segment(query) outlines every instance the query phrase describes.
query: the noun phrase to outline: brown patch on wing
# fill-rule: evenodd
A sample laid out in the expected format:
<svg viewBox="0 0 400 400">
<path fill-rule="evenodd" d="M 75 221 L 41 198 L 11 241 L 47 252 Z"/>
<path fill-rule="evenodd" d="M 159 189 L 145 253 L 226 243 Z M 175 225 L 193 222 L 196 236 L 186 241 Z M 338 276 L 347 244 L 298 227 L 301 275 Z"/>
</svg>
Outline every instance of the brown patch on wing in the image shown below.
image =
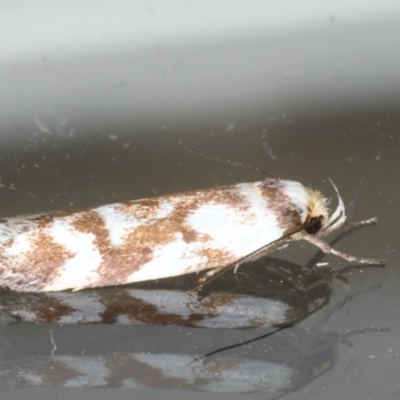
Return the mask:
<svg viewBox="0 0 400 400">
<path fill-rule="evenodd" d="M 42 230 L 34 229 L 30 237 L 30 250 L 25 253 L 22 260 L 18 260 L 18 256 L 12 256 L 11 258 L 1 257 L 2 268 L 7 270 L 6 277 L 2 282 L 2 286 L 9 286 L 11 289 L 19 291 L 39 291 L 48 284 L 54 281 L 60 272 L 60 268 L 66 261 L 75 255 L 69 251 L 63 246 L 54 242 L 52 237 Z"/>
<path fill-rule="evenodd" d="M 93 287 L 114 285 L 126 283 L 126 278 L 134 271 L 140 268 L 141 265 L 151 260 L 152 252 L 150 246 L 139 246 L 134 243 L 130 246 L 113 246 L 110 240 L 110 233 L 106 226 L 102 217 L 94 210 L 89 210 L 75 215 L 72 224 L 76 230 L 85 233 L 90 233 L 95 236 L 94 243 L 103 259 L 96 272 L 100 275 L 99 280 L 85 287 Z"/>
<path fill-rule="evenodd" d="M 237 260 L 237 257 L 233 255 L 230 251 L 222 249 L 217 249 L 205 246 L 200 249 L 194 252 L 195 256 L 202 257 L 206 260 L 202 264 L 198 266 L 198 269 L 201 270 L 214 267 L 226 265 L 232 263 Z"/>
<path fill-rule="evenodd" d="M 58 268 L 64 264 L 64 263 L 75 255 L 69 251 L 63 246 L 54 242 L 51 236 L 42 231 L 37 231 L 32 241 L 32 250 L 27 255 L 27 259 L 30 260 L 29 271 L 27 271 L 29 274 L 45 276 L 47 281 L 52 282 L 59 272 Z"/>
<path fill-rule="evenodd" d="M 155 218 L 159 209 L 160 205 L 160 200 L 159 196 L 154 198 L 150 198 L 139 200 L 128 201 L 115 206 L 115 211 L 132 216 L 138 220 L 149 219 Z M 140 201 L 140 207 L 136 206 Z"/>
<path fill-rule="evenodd" d="M 286 195 L 283 189 L 283 184 L 279 180 L 273 179 L 267 179 L 261 183 L 259 187 L 263 197 L 267 198 L 268 202 L 268 206 L 273 212 L 276 215 L 278 223 L 283 232 L 283 235 L 292 233 L 301 229 L 303 222 L 301 219 L 301 211 L 296 204 L 293 203 L 289 196 Z"/>
</svg>

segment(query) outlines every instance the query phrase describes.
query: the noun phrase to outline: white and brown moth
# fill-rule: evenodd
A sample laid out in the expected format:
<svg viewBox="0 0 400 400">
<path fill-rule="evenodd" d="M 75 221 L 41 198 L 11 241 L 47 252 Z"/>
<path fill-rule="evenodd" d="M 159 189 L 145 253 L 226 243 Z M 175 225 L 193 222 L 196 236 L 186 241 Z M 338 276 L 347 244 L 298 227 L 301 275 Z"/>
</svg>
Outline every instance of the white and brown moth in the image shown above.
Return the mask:
<svg viewBox="0 0 400 400">
<path fill-rule="evenodd" d="M 230 268 L 236 268 L 242 263 L 254 260 L 294 240 L 305 240 L 315 245 L 324 252 L 334 254 L 348 261 L 364 264 L 383 264 L 383 260 L 354 257 L 334 249 L 320 239 L 344 225 L 346 220 L 344 204 L 335 186 L 338 197 L 338 206 L 330 216 L 327 207 L 328 201 L 319 191 L 307 188 L 298 182 L 273 178 L 257 182 L 236 184 L 119 203 L 73 212 L 61 212 L 6 219 L 0 226 L 0 285 L 17 291 L 36 292 L 75 290 L 116 285 L 182 275 L 205 270 L 212 270 L 200 280 L 200 286 L 215 278 Z M 357 224 L 364 225 L 374 223 L 377 219 L 370 219 Z"/>
</svg>

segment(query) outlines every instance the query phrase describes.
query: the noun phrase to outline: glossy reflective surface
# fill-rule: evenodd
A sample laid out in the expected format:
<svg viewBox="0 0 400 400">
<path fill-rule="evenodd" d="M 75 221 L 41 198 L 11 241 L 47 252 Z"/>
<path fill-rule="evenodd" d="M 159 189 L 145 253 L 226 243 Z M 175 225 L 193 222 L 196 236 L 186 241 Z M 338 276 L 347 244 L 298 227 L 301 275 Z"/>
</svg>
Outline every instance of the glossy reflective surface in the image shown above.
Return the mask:
<svg viewBox="0 0 400 400">
<path fill-rule="evenodd" d="M 379 392 L 378 383 L 385 381 L 389 391 L 397 391 L 398 346 L 399 328 L 395 318 L 398 275 L 396 253 L 398 232 L 397 213 L 398 198 L 397 175 L 399 141 L 395 131 L 399 124 L 392 118 L 380 115 L 375 117 L 358 116 L 353 120 L 322 126 L 323 118 L 299 124 L 299 132 L 290 124 L 280 121 L 267 124 L 274 132 L 266 135 L 264 126 L 254 123 L 227 131 L 224 125 L 210 137 L 202 135 L 200 125 L 190 136 L 178 128 L 168 136 L 133 136 L 123 133 L 80 134 L 69 138 L 37 131 L 2 147 L 4 216 L 55 209 L 84 207 L 107 202 L 205 186 L 258 179 L 252 172 L 200 158 L 186 151 L 176 142 L 180 137 L 209 152 L 259 166 L 285 178 L 298 179 L 335 197 L 327 176 L 335 181 L 346 204 L 350 221 L 377 215 L 380 224 L 354 233 L 336 245 L 339 249 L 357 255 L 387 258 L 387 268 L 354 271 L 348 275 L 352 292 L 356 293 L 343 308 L 336 307 L 346 296 L 346 289 L 335 280 L 329 279 L 335 290 L 327 294 L 330 305 L 294 327 L 250 344 L 216 354 L 210 360 L 188 365 L 197 356 L 263 335 L 265 330 L 190 328 L 168 326 L 142 325 L 100 325 L 3 323 L 3 384 L 5 388 L 30 386 L 51 387 L 157 387 L 168 391 L 172 386 L 190 390 L 233 392 L 253 392 L 255 397 L 293 392 L 294 398 L 310 391 L 318 398 L 322 387 L 325 392 L 343 390 L 342 396 Z M 309 245 L 295 243 L 273 255 L 302 265 L 316 252 Z M 338 269 L 347 265 L 335 257 L 326 257 L 329 267 Z M 243 267 L 241 273 L 249 274 L 250 283 L 262 281 Z M 226 287 L 232 277 L 226 277 L 218 284 Z M 76 302 L 83 303 L 83 293 L 76 293 Z M 160 367 L 165 378 L 159 381 Z M 137 366 L 132 370 L 123 365 Z M 338 380 L 344 383 L 339 389 Z"/>
<path fill-rule="evenodd" d="M 159 36 L 140 49 L 125 42 L 113 51 L 81 52 L 62 41 L 30 57 L 3 58 L 0 79 L 3 95 L 0 104 L 0 186 L 2 217 L 54 210 L 73 209 L 217 185 L 259 180 L 259 174 L 199 157 L 179 146 L 179 140 L 209 153 L 257 166 L 283 178 L 298 180 L 336 199 L 328 177 L 337 185 L 345 204 L 350 221 L 378 216 L 379 226 L 365 228 L 338 243 L 336 248 L 355 255 L 388 259 L 386 268 L 356 270 L 347 274 L 352 294 L 341 308 L 348 291 L 340 282 L 329 277 L 320 294 L 329 304 L 293 326 L 271 336 L 263 336 L 275 328 L 262 326 L 250 329 L 165 325 L 146 320 L 139 324 L 81 324 L 56 322 L 50 306 L 42 314 L 47 323 L 10 321 L 8 314 L 1 322 L 0 393 L 2 399 L 129 399 L 135 397 L 157 399 L 266 399 L 281 395 L 286 399 L 335 400 L 339 398 L 386 400 L 400 398 L 399 246 L 400 226 L 400 115 L 397 108 L 400 100 L 398 41 L 399 18 L 394 9 L 380 6 L 380 10 L 393 10 L 389 19 L 370 11 L 366 20 L 348 19 L 342 9 L 318 10 L 313 25 L 297 31 L 260 31 L 224 36 L 216 40 L 203 37 L 192 43 L 174 45 Z M 271 255 L 303 267 L 316 251 L 308 244 L 296 243 Z M 310 292 L 310 286 L 297 297 L 300 321 Z M 323 259 L 333 270 L 348 266 L 343 260 L 330 256 Z M 251 276 L 252 268 L 261 273 L 266 264 L 261 263 L 238 272 Z M 220 349 L 219 353 L 191 364 L 194 358 Z M 150 19 L 160 11 L 154 4 L 145 10 Z M 99 43 L 106 43 L 108 35 L 97 31 Z M 225 348 L 256 338 L 261 339 L 229 349 Z M 16 306 L 8 296 L 1 306 Z M 235 276 L 219 282 L 222 288 Z M 258 15 L 276 15 L 265 10 Z M 249 290 L 240 294 L 249 300 Z M 26 299 L 25 306 L 37 304 Z M 9 7 L 7 18 L 15 12 Z M 275 295 L 282 294 L 278 284 Z"/>
</svg>

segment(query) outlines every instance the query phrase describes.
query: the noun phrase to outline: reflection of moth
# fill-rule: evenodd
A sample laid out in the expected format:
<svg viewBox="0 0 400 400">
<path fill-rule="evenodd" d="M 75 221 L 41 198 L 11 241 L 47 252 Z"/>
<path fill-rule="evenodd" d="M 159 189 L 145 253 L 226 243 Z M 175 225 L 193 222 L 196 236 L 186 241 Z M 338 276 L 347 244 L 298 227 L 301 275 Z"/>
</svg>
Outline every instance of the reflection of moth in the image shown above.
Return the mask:
<svg viewBox="0 0 400 400">
<path fill-rule="evenodd" d="M 340 359 L 340 369 L 353 358 L 351 350 L 342 352 L 342 345 L 351 345 L 350 338 L 356 334 L 381 330 L 357 330 L 341 335 L 323 328 L 333 315 L 336 319 L 347 310 L 342 300 L 328 310 L 323 307 L 331 301 L 333 279 L 351 269 L 335 270 L 324 267 L 309 267 L 313 260 L 303 267 L 281 260 L 267 257 L 260 262 L 252 263 L 235 275 L 230 271 L 220 281 L 209 284 L 210 295 L 199 302 L 196 292 L 181 292 L 184 288 L 192 287 L 196 280 L 196 275 L 138 284 L 134 287 L 122 286 L 72 292 L 40 293 L 20 293 L 3 290 L 0 311 L 2 316 L 35 323 L 29 325 L 29 343 L 35 343 L 34 352 L 27 350 L 26 335 L 15 334 L 15 324 L 5 324 L 2 333 L 2 362 L 0 366 L 3 387 L 111 387 L 153 387 L 159 389 L 169 389 L 178 385 L 180 389 L 223 392 L 262 392 L 264 398 L 272 399 L 305 386 L 334 368 Z M 319 309 L 321 313 L 305 326 L 296 326 L 287 331 L 282 330 L 304 319 Z M 119 324 L 119 326 L 100 327 L 96 324 Z M 151 380 L 142 370 L 152 370 Z"/>
<path fill-rule="evenodd" d="M 0 314 L 4 317 L 38 323 L 84 324 L 88 323 L 142 325 L 171 325 L 183 327 L 190 327 L 242 329 L 293 325 L 330 302 L 333 279 L 342 273 L 325 267 L 306 268 L 275 258 L 267 257 L 262 262 L 250 264 L 237 274 L 227 273 L 218 283 L 209 285 L 210 294 L 200 302 L 196 292 L 187 290 L 195 285 L 197 278 L 196 274 L 187 275 L 184 280 L 178 277 L 128 286 L 119 286 L 75 292 L 29 293 L 20 293 L 9 291 L 2 291 L 0 306 Z"/>
<path fill-rule="evenodd" d="M 343 203 L 335 186 L 339 201 L 336 211 L 329 216 L 326 198 L 318 191 L 306 188 L 298 182 L 270 178 L 263 181 L 212 188 L 114 204 L 81 211 L 46 214 L 8 219 L 0 225 L 0 285 L 19 291 L 55 291 L 116 285 L 175 276 L 212 269 L 200 282 L 201 285 L 218 276 L 227 269 L 258 258 L 294 240 L 305 240 L 315 245 L 325 252 L 337 255 L 351 262 L 366 264 L 383 263 L 379 260 L 354 257 L 337 251 L 320 239 L 344 225 L 346 217 Z M 368 224 L 376 221 L 372 219 L 359 224 Z"/>
</svg>

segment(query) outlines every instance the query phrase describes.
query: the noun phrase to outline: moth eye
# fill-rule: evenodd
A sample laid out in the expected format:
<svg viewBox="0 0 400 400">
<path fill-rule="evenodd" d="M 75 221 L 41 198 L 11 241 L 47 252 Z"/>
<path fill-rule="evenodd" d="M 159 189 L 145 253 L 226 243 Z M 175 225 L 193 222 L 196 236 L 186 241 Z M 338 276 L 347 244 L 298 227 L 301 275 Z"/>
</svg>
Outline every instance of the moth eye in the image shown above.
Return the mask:
<svg viewBox="0 0 400 400">
<path fill-rule="evenodd" d="M 322 215 L 317 216 L 319 217 L 313 217 L 307 220 L 304 228 L 306 232 L 310 234 L 314 234 L 319 231 L 322 227 L 322 222 L 324 218 Z"/>
</svg>

